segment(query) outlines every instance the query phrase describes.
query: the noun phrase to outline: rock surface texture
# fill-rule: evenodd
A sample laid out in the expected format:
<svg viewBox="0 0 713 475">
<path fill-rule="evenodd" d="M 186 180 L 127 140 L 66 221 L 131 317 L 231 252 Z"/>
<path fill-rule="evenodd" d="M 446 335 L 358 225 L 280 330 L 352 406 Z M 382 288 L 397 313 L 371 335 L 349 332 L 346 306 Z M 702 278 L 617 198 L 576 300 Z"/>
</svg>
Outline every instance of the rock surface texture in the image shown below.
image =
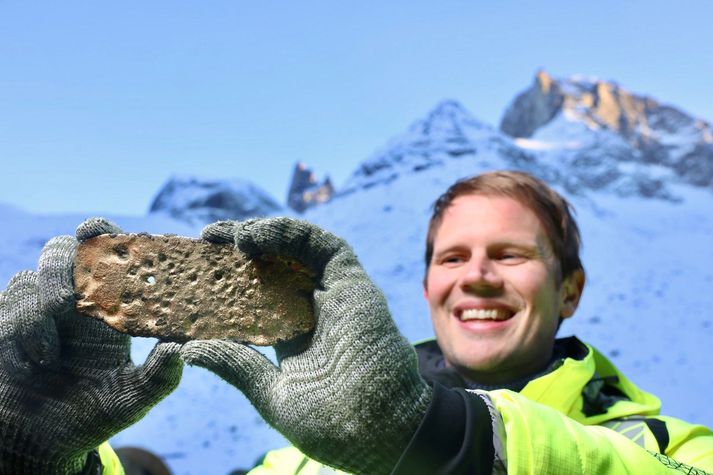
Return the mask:
<svg viewBox="0 0 713 475">
<path fill-rule="evenodd" d="M 314 276 L 298 263 L 279 257 L 249 259 L 232 245 L 224 245 L 169 235 L 124 234 L 99 236 L 80 244 L 75 261 L 74 276 L 77 312 L 100 319 L 119 331 L 135 336 L 148 336 L 170 341 L 185 341 L 191 339 L 229 339 L 260 345 L 272 345 L 309 332 L 315 325 L 311 296 L 315 286 Z"/>
</svg>

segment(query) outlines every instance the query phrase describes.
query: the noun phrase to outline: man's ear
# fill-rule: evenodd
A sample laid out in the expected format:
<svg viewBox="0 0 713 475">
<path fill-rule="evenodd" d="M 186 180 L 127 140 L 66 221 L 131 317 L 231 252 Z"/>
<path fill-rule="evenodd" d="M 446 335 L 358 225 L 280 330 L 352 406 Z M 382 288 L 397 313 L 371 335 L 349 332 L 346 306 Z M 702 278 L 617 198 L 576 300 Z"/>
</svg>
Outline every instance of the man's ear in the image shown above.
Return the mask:
<svg viewBox="0 0 713 475">
<path fill-rule="evenodd" d="M 578 269 L 564 279 L 560 287 L 560 317 L 564 319 L 572 316 L 575 312 L 578 306 L 583 290 L 585 282 L 585 275 L 583 269 Z"/>
</svg>

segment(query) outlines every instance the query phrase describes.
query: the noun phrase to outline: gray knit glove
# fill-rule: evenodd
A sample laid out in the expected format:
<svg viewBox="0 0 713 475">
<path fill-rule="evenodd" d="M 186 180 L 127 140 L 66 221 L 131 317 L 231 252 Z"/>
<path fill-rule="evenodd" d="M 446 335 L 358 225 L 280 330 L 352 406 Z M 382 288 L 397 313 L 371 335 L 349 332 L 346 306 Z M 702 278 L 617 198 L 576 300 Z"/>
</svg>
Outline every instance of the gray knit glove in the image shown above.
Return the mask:
<svg viewBox="0 0 713 475">
<path fill-rule="evenodd" d="M 37 272 L 23 271 L 14 276 L 0 296 L 0 474 L 64 474 L 81 472 L 92 450 L 122 429 L 139 420 L 147 411 L 175 388 L 180 380 L 182 365 L 176 344 L 158 344 L 143 366 L 134 366 L 130 359 L 130 338 L 113 330 L 101 322 L 75 313 L 72 275 L 73 261 L 78 241 L 69 235 L 51 239 L 42 251 Z M 81 240 L 108 232 L 120 232 L 115 225 L 100 219 L 91 219 L 78 227 L 77 238 Z"/>
<path fill-rule="evenodd" d="M 319 273 L 318 289 L 314 293 L 314 305 L 317 321 L 314 334 L 299 341 L 276 346 L 279 368 L 249 346 L 227 341 L 195 341 L 186 343 L 181 352 L 185 361 L 211 370 L 243 392 L 266 420 L 305 453 L 322 462 L 353 473 L 378 474 L 390 472 L 418 426 L 432 397 L 431 389 L 419 376 L 415 351 L 399 332 L 391 318 L 384 296 L 368 277 L 346 242 L 306 222 L 283 218 L 272 218 L 241 223 L 221 222 L 208 226 L 203 232 L 203 238 L 215 242 L 233 242 L 248 255 L 281 255 L 297 259 Z"/>
</svg>

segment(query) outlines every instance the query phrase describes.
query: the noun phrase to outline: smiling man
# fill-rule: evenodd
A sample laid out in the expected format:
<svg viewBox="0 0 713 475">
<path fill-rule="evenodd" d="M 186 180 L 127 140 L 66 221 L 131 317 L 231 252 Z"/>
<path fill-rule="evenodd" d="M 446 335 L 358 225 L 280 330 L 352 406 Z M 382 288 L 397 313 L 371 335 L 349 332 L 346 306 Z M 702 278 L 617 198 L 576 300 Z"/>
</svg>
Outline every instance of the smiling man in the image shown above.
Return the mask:
<svg viewBox="0 0 713 475">
<path fill-rule="evenodd" d="M 531 198 L 523 189 L 520 199 L 497 195 L 497 182 L 489 187 L 472 182 L 463 182 L 453 193 L 458 193 L 450 203 L 443 203 L 432 223 L 427 246 L 427 273 L 424 284 L 435 332 L 446 362 L 467 379 L 487 384 L 511 383 L 545 368 L 552 356 L 555 336 L 561 319 L 572 316 L 577 306 L 584 282 L 584 273 L 577 258 L 573 266 L 568 262 L 567 275 L 563 275 L 561 260 L 550 242 L 563 240 L 558 234 L 551 239 L 535 212 L 522 203 Z M 562 221 L 571 224 L 569 231 L 575 247 L 578 241 L 576 227 L 564 206 L 558 206 Z M 478 188 L 485 188 L 489 194 L 471 194 L 483 192 Z"/>
<path fill-rule="evenodd" d="M 320 272 L 319 288 L 314 294 L 317 328 L 309 340 L 277 347 L 278 368 L 246 346 L 228 342 L 189 342 L 182 351 L 186 361 L 209 368 L 242 390 L 266 419 L 298 447 L 271 452 L 250 475 L 334 473 L 305 455 L 350 473 L 380 474 L 487 473 L 702 473 L 713 470 L 713 433 L 707 428 L 659 415 L 660 400 L 636 387 L 599 352 L 575 338 L 555 338 L 562 320 L 574 316 L 586 279 L 579 256 L 580 236 L 568 202 L 543 182 L 522 172 L 504 171 L 483 174 L 455 183 L 436 201 L 427 236 L 424 287 L 436 338 L 416 345 L 416 355 L 395 329 L 382 294 L 364 273 L 346 242 L 308 223 L 281 218 L 243 223 L 218 223 L 204 229 L 203 238 L 219 242 L 233 241 L 247 253 L 284 253 L 304 262 Z"/>
<path fill-rule="evenodd" d="M 548 364 L 562 360 L 563 349 L 555 345 L 555 336 L 562 320 L 574 315 L 584 286 L 584 271 L 579 257 L 580 235 L 566 201 L 542 182 L 527 174 L 515 172 L 495 172 L 481 175 L 456 183 L 436 201 L 427 236 L 424 287 L 438 344 L 424 345 L 431 353 L 442 352 L 442 363 L 454 370 L 437 373 L 452 374 L 448 384 L 469 387 L 501 387 L 519 390 L 537 374 L 548 370 Z"/>
</svg>

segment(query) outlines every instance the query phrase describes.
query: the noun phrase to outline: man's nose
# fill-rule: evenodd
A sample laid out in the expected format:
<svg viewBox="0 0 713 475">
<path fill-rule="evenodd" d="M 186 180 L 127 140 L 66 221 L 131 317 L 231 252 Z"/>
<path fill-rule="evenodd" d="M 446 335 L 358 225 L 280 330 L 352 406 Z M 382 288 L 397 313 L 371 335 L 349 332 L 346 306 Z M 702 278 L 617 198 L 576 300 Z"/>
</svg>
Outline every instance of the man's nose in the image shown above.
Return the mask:
<svg viewBox="0 0 713 475">
<path fill-rule="evenodd" d="M 491 295 L 497 293 L 502 290 L 504 283 L 495 263 L 486 256 L 479 257 L 474 255 L 467 264 L 461 277 L 460 285 L 464 290 L 484 295 Z"/>
</svg>

